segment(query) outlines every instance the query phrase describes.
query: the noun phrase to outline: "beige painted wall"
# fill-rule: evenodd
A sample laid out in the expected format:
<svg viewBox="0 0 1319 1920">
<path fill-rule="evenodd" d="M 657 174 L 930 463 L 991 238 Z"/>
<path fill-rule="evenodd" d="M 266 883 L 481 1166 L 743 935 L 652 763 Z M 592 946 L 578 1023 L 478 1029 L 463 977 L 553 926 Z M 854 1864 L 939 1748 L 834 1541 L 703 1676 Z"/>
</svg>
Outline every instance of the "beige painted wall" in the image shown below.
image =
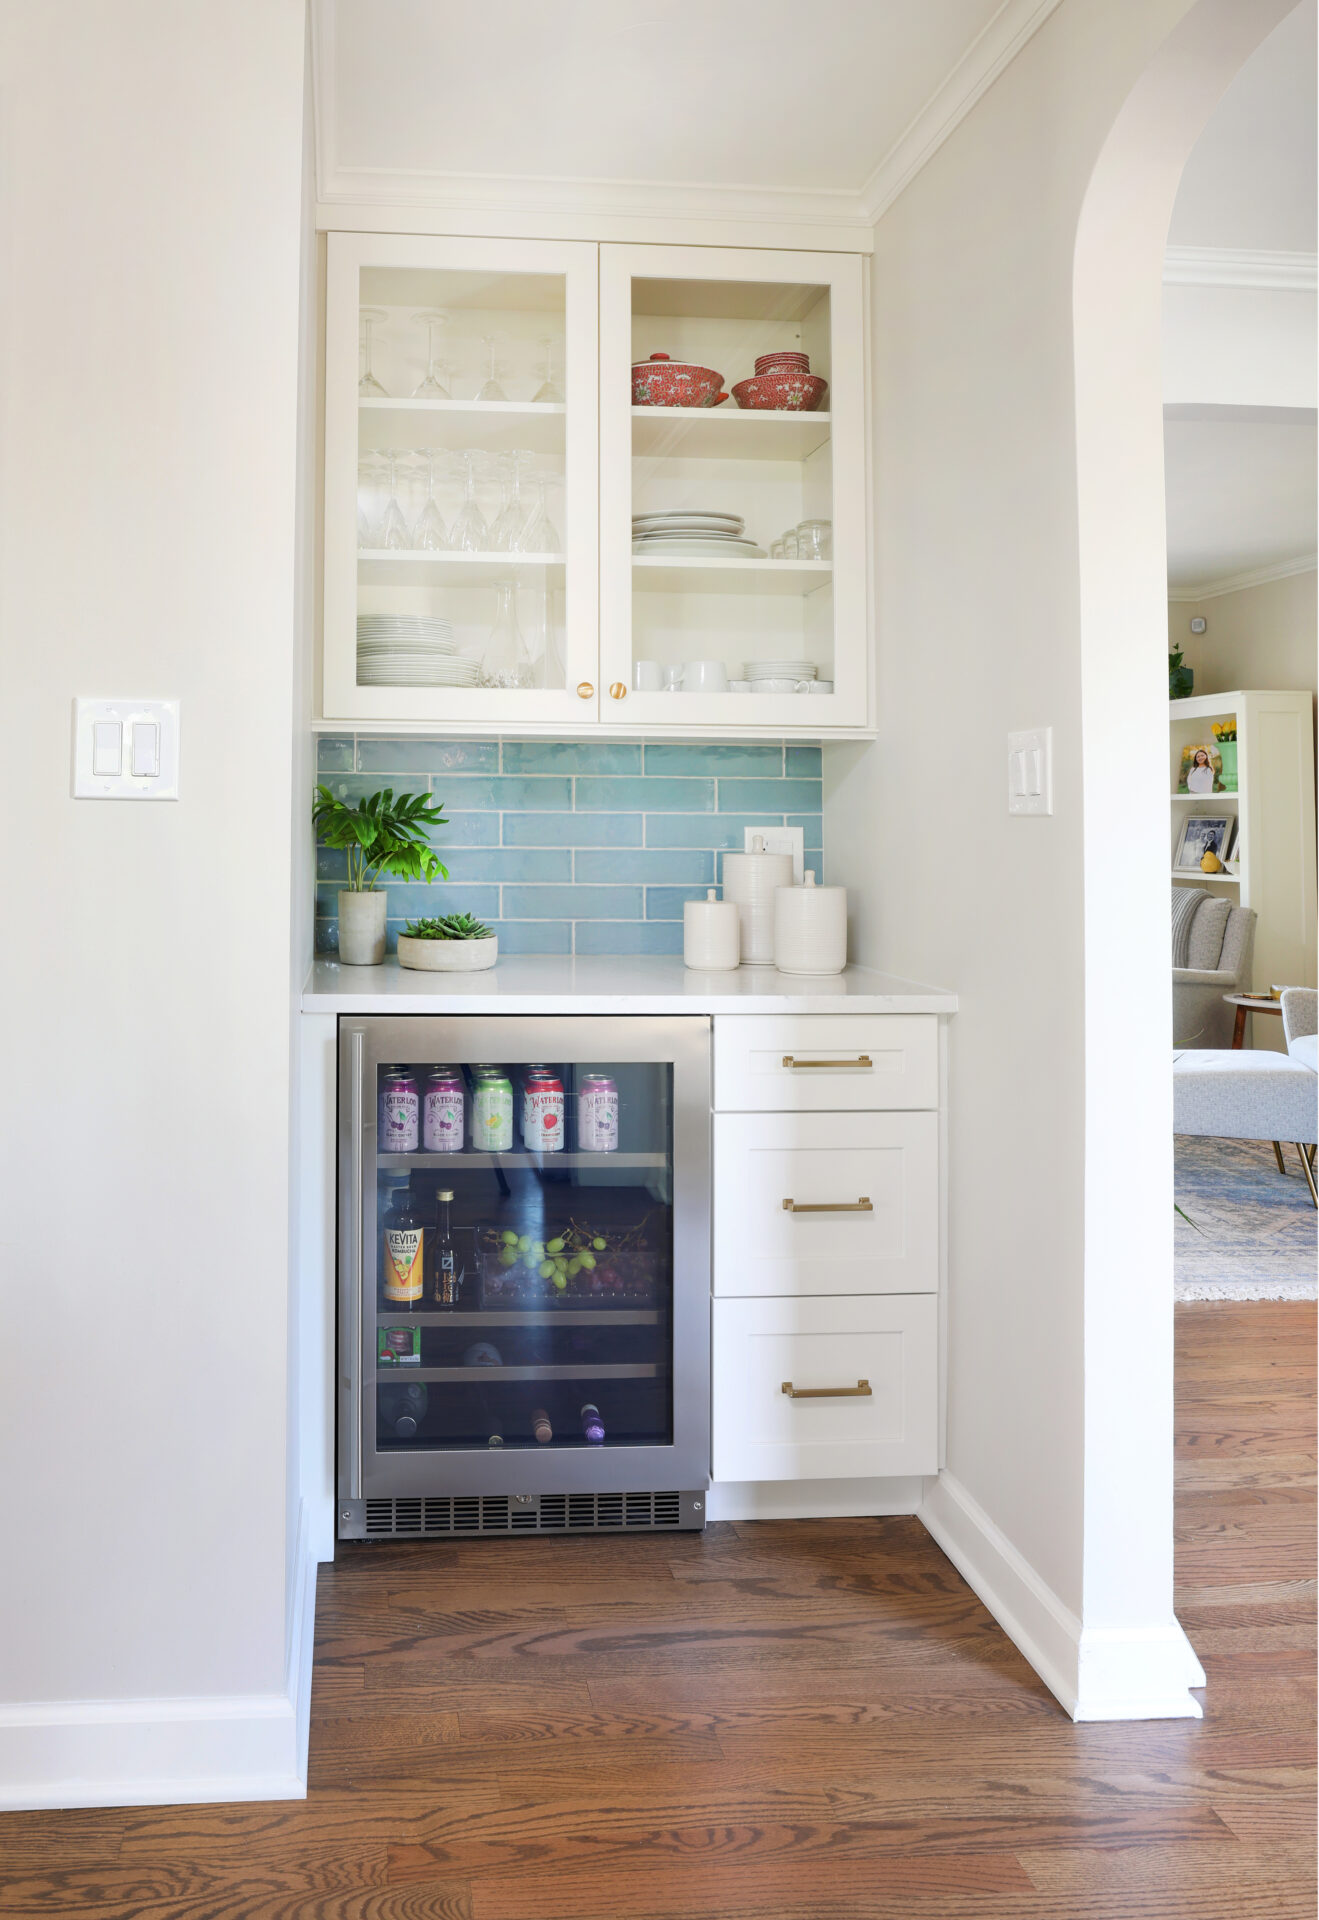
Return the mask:
<svg viewBox="0 0 1319 1920">
<path fill-rule="evenodd" d="M 180 1789 L 203 1750 L 240 1793 L 243 1771 L 291 1767 L 292 1740 L 265 1741 L 285 1698 L 290 856 L 295 487 L 304 26 L 302 0 L 178 6 L 175 0 L 48 0 L 0 10 L 3 137 L 0 303 L 0 671 L 8 723 L 0 774 L 8 832 L 0 983 L 6 1015 L 0 1099 L 0 1362 L 7 1533 L 29 1568 L 0 1587 L 0 1703 L 32 1703 L 0 1716 L 0 1797 L 118 1794 L 153 1768 Z M 122 805 L 70 798 L 71 709 L 76 694 L 181 698 L 180 800 Z"/>
<path fill-rule="evenodd" d="M 1186 663 L 1194 669 L 1196 695 L 1250 688 L 1319 691 L 1319 664 L 1316 586 L 1319 576 L 1312 570 L 1198 601 L 1170 601 L 1168 610 L 1170 648 L 1182 647 Z M 1189 623 L 1193 617 L 1204 617 L 1208 624 L 1204 635 L 1191 634 Z"/>
<path fill-rule="evenodd" d="M 951 1028 L 947 1470 L 926 1503 L 985 1573 L 1000 1617 L 1035 1618 L 1034 1647 L 1098 1713 L 1189 1711 L 1172 1618 L 1170 1006 L 1148 991 L 1167 972 L 1166 763 L 1160 322 L 1163 240 L 1181 166 L 1222 85 L 1280 11 L 1164 0 L 1066 0 L 877 225 L 872 284 L 879 743 L 826 749 L 825 838 L 830 875 L 853 890 L 855 951 L 862 960 L 957 989 L 961 1008 Z M 1006 810 L 1007 732 L 1053 727 L 1054 815 L 1012 820 Z M 1087 276 L 1077 273 L 1078 228 L 1112 128 L 1149 68 L 1171 75 L 1137 109 L 1129 147 L 1101 207 Z M 1093 339 L 1120 335 L 1117 358 L 1092 355 L 1084 421 L 1113 416 L 1110 440 L 1078 465 L 1078 304 L 1084 300 Z M 1134 779 L 1104 772 L 1129 705 L 1140 710 Z M 1076 1658 L 1078 1621 L 1103 1674 Z M 1210 21 L 1203 43 L 1177 34 L 1195 15 Z"/>
</svg>

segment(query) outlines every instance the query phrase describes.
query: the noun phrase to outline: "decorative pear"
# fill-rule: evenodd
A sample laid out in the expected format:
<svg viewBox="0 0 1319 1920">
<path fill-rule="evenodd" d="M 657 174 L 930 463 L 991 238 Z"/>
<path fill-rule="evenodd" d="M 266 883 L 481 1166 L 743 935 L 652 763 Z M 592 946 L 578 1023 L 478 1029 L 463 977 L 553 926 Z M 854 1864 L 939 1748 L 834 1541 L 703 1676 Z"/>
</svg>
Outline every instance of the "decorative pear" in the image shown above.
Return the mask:
<svg viewBox="0 0 1319 1920">
<path fill-rule="evenodd" d="M 1201 870 L 1208 874 L 1216 873 L 1222 870 L 1222 863 L 1216 854 L 1211 850 L 1206 850 L 1200 861 Z"/>
</svg>

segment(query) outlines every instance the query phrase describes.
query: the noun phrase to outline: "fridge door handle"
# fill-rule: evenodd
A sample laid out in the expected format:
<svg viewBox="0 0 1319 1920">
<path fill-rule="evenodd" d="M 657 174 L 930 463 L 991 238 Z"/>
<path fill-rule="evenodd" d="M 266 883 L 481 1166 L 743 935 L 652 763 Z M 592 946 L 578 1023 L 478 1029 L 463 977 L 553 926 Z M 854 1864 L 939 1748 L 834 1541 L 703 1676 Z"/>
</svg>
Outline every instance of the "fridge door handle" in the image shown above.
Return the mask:
<svg viewBox="0 0 1319 1920">
<path fill-rule="evenodd" d="M 351 1139 L 349 1179 L 351 1221 L 348 1239 L 350 1267 L 351 1330 L 348 1346 L 350 1407 L 348 1497 L 355 1500 L 362 1498 L 362 1356 L 363 1307 L 362 1296 L 364 1270 L 363 1247 L 363 1148 L 364 1034 L 359 1030 L 353 1034 L 350 1094 Z"/>
</svg>

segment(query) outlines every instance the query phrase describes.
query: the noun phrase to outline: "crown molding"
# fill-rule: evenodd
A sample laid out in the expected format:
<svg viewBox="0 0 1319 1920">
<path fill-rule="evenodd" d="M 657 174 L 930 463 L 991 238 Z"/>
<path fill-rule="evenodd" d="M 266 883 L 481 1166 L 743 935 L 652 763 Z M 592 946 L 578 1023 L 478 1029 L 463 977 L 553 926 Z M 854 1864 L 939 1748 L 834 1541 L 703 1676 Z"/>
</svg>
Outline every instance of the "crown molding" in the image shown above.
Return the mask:
<svg viewBox="0 0 1319 1920">
<path fill-rule="evenodd" d="M 1165 252 L 1164 281 L 1168 284 L 1234 287 L 1314 292 L 1319 285 L 1319 257 L 1315 253 L 1184 246 L 1169 246 Z"/>
<path fill-rule="evenodd" d="M 469 232 L 546 232 L 551 225 L 568 237 L 610 237 L 623 226 L 653 225 L 707 226 L 713 239 L 724 239 L 729 230 L 775 229 L 765 243 L 870 252 L 874 225 L 1061 0 L 1005 0 L 860 189 L 801 189 L 730 184 L 587 179 L 340 166 L 333 81 L 336 53 L 333 0 L 311 0 L 311 26 L 318 216 L 320 226 L 334 226 L 333 208 L 373 208 L 403 219 L 409 228 Z"/>
<path fill-rule="evenodd" d="M 1059 4 L 1059 0 L 1005 0 L 1000 7 L 863 184 L 859 197 L 866 216 L 872 223 L 882 216 Z"/>
<path fill-rule="evenodd" d="M 1190 603 L 1220 597 L 1319 569 L 1319 553 L 1312 552 L 1263 567 L 1213 579 L 1191 586 L 1182 585 L 1168 591 L 1169 603 Z"/>
</svg>

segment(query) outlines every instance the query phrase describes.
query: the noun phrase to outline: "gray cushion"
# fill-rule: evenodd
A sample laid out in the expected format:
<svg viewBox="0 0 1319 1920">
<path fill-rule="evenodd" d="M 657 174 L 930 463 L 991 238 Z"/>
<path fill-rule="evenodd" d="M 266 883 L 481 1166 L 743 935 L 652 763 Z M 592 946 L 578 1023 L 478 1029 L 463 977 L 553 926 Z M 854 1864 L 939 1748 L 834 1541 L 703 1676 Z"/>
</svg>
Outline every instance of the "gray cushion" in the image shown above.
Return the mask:
<svg viewBox="0 0 1319 1920">
<path fill-rule="evenodd" d="M 1319 1035 L 1313 1034 L 1299 1036 L 1291 1041 L 1289 1051 L 1290 1057 L 1309 1067 L 1313 1071 L 1319 1072 Z"/>
<path fill-rule="evenodd" d="M 1201 902 L 1210 897 L 1206 889 L 1186 886 L 1173 886 L 1171 890 L 1172 908 L 1171 932 L 1172 936 L 1172 966 L 1185 968 L 1188 964 L 1188 951 L 1191 923 Z"/>
<path fill-rule="evenodd" d="M 1173 1059 L 1174 1133 L 1231 1138 L 1315 1142 L 1318 1130 L 1316 1076 L 1293 1057 L 1267 1050 L 1175 1050 Z"/>
<path fill-rule="evenodd" d="M 1206 898 L 1201 903 L 1190 924 L 1187 966 L 1193 969 L 1216 969 L 1220 961 L 1230 909 L 1230 901 L 1218 898 Z"/>
</svg>

